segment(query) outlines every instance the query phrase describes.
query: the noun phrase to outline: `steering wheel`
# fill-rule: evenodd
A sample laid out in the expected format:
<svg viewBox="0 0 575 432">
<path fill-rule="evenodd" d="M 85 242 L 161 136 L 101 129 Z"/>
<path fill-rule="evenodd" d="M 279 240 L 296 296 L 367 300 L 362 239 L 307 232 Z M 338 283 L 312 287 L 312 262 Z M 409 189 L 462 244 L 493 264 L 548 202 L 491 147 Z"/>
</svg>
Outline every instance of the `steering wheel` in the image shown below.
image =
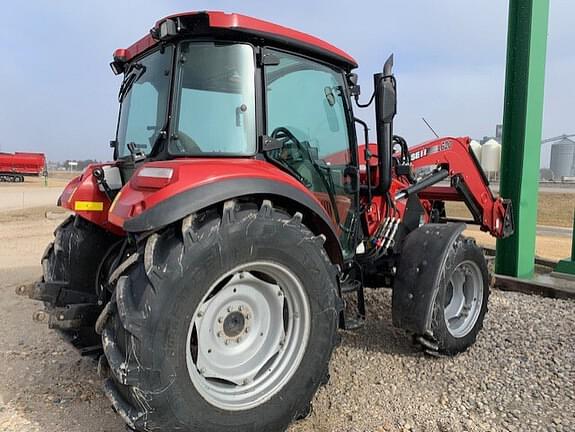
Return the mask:
<svg viewBox="0 0 575 432">
<path fill-rule="evenodd" d="M 278 127 L 272 132 L 271 137 L 275 139 L 281 143 L 282 147 L 271 151 L 273 159 L 277 160 L 308 188 L 312 189 L 312 182 L 307 178 L 301 175 L 296 167 L 305 158 L 301 157 L 299 161 L 294 158 L 292 152 L 289 151 L 287 144 L 291 142 L 297 148 L 300 153 L 306 152 L 308 156 L 310 156 L 309 151 L 305 148 L 304 144 L 299 141 L 291 131 L 284 127 Z M 297 162 L 295 167 L 292 162 Z"/>
<path fill-rule="evenodd" d="M 272 132 L 271 137 L 279 141 L 282 145 L 282 149 L 290 142 L 294 144 L 297 149 L 301 152 L 308 155 L 311 158 L 309 151 L 298 139 L 290 130 L 285 127 L 278 127 Z"/>
</svg>

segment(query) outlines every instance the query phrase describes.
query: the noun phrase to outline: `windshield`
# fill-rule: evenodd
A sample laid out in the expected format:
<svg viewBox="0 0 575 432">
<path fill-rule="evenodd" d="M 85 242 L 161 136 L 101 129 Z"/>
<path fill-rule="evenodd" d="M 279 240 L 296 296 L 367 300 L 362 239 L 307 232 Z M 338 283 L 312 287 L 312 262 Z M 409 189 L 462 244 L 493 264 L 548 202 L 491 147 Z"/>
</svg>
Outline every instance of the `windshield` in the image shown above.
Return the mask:
<svg viewBox="0 0 575 432">
<path fill-rule="evenodd" d="M 117 135 L 117 157 L 121 158 L 130 155 L 129 145 L 137 152 L 148 155 L 166 124 L 172 64 L 173 47 L 169 46 L 162 50 L 158 50 L 145 57 L 138 62 L 132 63 L 126 73 L 120 90 L 119 97 L 121 104 Z"/>
<path fill-rule="evenodd" d="M 209 42 L 183 42 L 180 46 L 178 62 L 177 89 L 175 107 L 177 111 L 174 117 L 175 123 L 173 129 L 175 131 L 169 144 L 169 153 L 175 156 L 186 155 L 250 155 L 256 153 L 255 106 L 255 75 L 254 56 L 252 47 L 246 44 L 232 44 Z"/>
</svg>

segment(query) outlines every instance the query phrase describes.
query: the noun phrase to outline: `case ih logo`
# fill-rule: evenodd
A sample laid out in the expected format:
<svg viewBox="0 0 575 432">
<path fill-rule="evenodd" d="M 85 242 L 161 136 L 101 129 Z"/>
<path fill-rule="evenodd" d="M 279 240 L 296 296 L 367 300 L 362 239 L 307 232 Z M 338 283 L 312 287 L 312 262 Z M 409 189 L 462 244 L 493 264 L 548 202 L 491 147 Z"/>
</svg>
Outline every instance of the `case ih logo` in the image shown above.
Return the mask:
<svg viewBox="0 0 575 432">
<path fill-rule="evenodd" d="M 414 152 L 410 154 L 412 161 L 416 160 L 431 154 L 443 151 L 448 150 L 452 147 L 452 143 L 449 139 L 439 144 L 434 146 L 424 148 Z"/>
<path fill-rule="evenodd" d="M 413 161 L 419 159 L 425 156 L 429 153 L 429 149 L 427 148 L 423 148 L 425 149 L 419 150 L 410 154 L 412 162 Z"/>
</svg>

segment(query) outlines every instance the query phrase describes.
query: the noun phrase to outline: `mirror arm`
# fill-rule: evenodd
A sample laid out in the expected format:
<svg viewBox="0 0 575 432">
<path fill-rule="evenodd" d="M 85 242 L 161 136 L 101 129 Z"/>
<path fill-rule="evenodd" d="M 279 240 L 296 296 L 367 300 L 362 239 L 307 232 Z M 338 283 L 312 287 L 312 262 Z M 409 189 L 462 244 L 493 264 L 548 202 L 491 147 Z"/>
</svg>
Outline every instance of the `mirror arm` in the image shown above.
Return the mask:
<svg viewBox="0 0 575 432">
<path fill-rule="evenodd" d="M 354 98 L 355 101 L 357 106 L 360 108 L 367 108 L 370 106 L 374 99 L 375 95 L 375 90 L 370 97 L 370 98 L 367 103 L 363 104 L 359 102 L 359 95 L 355 95 Z"/>
</svg>

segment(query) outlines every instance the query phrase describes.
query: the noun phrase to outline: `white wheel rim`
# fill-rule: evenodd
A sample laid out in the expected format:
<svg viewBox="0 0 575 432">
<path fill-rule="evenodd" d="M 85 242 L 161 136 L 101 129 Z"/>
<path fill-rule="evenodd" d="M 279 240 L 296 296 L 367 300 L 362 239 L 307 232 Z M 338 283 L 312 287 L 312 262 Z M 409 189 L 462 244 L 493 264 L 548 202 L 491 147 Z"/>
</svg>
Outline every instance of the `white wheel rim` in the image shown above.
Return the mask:
<svg viewBox="0 0 575 432">
<path fill-rule="evenodd" d="M 477 264 L 471 261 L 463 261 L 457 266 L 452 274 L 448 283 L 444 306 L 444 317 L 447 328 L 449 332 L 453 337 L 460 338 L 469 334 L 474 327 L 479 317 L 483 302 L 483 279 L 481 271 Z"/>
<path fill-rule="evenodd" d="M 195 311 L 189 326 L 186 347 L 186 361 L 192 383 L 205 400 L 219 408 L 227 410 L 245 410 L 260 405 L 274 396 L 292 377 L 298 368 L 306 350 L 310 332 L 311 316 L 308 298 L 302 283 L 287 267 L 270 261 L 258 261 L 239 266 L 223 275 L 209 289 Z"/>
</svg>

